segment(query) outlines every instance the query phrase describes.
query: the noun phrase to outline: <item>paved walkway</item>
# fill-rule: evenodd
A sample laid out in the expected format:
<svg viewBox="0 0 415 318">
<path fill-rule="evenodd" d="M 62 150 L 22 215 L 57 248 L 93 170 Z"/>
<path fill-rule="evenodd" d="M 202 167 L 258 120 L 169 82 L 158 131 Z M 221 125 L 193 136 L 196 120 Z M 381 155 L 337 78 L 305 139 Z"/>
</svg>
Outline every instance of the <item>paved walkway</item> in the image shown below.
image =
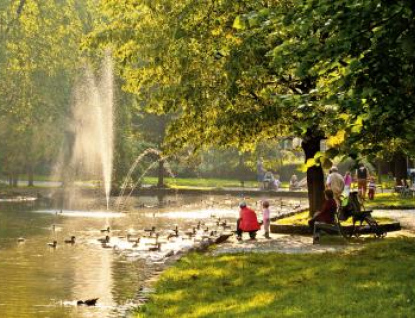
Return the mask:
<svg viewBox="0 0 415 318">
<path fill-rule="evenodd" d="M 230 238 L 228 242 L 219 245 L 217 249 L 212 252 L 213 256 L 228 253 L 263 253 L 274 252 L 294 254 L 309 253 L 318 253 L 333 252 L 343 250 L 354 250 L 363 247 L 364 237 L 363 239 L 347 241 L 339 236 L 333 236 L 326 245 L 323 237 L 323 243 L 319 245 L 313 245 L 311 236 L 290 235 L 282 234 L 270 234 L 271 238 L 267 239 L 263 237 L 264 232 L 260 230 L 255 241 L 250 240 L 248 234 L 244 232 L 244 239 L 238 242 L 235 237 Z M 415 210 L 375 210 L 373 216 L 386 217 L 396 219 L 401 222 L 403 230 L 396 232 L 389 232 L 386 238 L 403 236 L 408 237 L 415 237 Z"/>
</svg>

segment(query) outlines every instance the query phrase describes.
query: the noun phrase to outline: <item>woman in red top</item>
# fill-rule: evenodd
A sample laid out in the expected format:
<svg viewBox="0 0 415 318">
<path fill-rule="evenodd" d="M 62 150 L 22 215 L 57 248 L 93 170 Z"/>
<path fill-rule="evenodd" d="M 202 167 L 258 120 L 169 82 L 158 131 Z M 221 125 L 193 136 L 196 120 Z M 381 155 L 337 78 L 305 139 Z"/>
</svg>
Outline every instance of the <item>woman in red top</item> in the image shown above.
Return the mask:
<svg viewBox="0 0 415 318">
<path fill-rule="evenodd" d="M 323 205 L 322 210 L 315 213 L 312 219 L 310 219 L 308 223 L 313 230 L 313 244 L 319 243 L 320 234 L 320 230 L 324 230 L 324 224 L 335 224 L 335 214 L 337 209 L 337 205 L 334 199 L 334 195 L 332 190 L 328 189 L 325 192 L 325 201 Z M 318 227 L 314 224 L 317 222 L 320 223 Z"/>
<path fill-rule="evenodd" d="M 242 239 L 242 232 L 249 232 L 250 238 L 254 240 L 256 236 L 256 232 L 260 229 L 260 224 L 258 223 L 256 214 L 253 210 L 248 208 L 245 202 L 241 202 L 239 206 L 240 206 L 240 211 L 239 218 L 237 222 L 237 239 L 240 240 Z"/>
<path fill-rule="evenodd" d="M 334 224 L 335 219 L 334 218 L 335 212 L 336 214 L 337 206 L 336 202 L 334 199 L 334 195 L 332 190 L 328 189 L 326 190 L 325 191 L 325 199 L 326 199 L 324 203 L 321 211 L 316 212 L 311 220 L 309 220 L 309 225 L 313 227 L 315 222 L 320 222 L 330 224 Z"/>
</svg>

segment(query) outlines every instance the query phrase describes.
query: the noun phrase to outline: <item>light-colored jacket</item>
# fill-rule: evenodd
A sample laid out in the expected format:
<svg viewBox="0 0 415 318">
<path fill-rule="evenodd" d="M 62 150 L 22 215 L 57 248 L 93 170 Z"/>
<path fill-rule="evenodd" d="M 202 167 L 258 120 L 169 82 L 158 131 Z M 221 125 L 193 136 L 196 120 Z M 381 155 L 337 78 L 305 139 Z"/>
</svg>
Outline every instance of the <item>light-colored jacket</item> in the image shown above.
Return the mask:
<svg viewBox="0 0 415 318">
<path fill-rule="evenodd" d="M 336 172 L 332 172 L 330 176 L 330 182 L 329 186 L 335 195 L 339 195 L 343 192 L 344 188 L 345 185 L 343 176 L 340 174 Z"/>
</svg>

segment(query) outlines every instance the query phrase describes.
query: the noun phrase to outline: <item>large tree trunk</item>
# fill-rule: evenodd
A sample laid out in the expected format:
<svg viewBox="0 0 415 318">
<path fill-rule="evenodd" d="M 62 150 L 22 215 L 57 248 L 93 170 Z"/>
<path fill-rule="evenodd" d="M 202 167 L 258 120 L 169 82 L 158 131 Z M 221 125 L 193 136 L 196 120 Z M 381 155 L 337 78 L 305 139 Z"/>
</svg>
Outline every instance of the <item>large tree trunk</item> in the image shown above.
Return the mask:
<svg viewBox="0 0 415 318">
<path fill-rule="evenodd" d="M 157 187 L 159 188 L 163 188 L 165 186 L 164 183 L 164 160 L 159 160 L 158 165 L 158 180 Z"/>
<path fill-rule="evenodd" d="M 396 181 L 396 185 L 403 185 L 401 180 L 406 180 L 407 178 L 407 157 L 404 153 L 400 152 L 398 152 L 394 154 L 394 161 L 393 159 L 394 165 L 395 175 Z"/>
<path fill-rule="evenodd" d="M 309 212 L 310 216 L 313 216 L 315 212 L 321 210 L 324 199 L 324 176 L 323 171 L 321 165 L 319 166 L 315 166 L 308 168 L 307 173 L 307 183 L 309 204 L 310 210 Z M 302 143 L 302 147 L 305 153 L 305 161 L 307 162 L 308 159 L 313 158 L 318 151 L 320 151 L 320 142 L 322 138 L 321 136 L 316 136 L 311 133 L 311 131 L 307 131 L 307 136 L 303 139 Z"/>
</svg>

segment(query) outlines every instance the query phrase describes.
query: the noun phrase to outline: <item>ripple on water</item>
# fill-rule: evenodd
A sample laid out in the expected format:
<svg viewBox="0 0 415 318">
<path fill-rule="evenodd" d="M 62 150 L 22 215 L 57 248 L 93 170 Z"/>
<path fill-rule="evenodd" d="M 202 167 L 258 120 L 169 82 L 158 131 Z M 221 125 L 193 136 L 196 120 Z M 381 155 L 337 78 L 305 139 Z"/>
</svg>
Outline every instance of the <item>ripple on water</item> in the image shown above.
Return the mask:
<svg viewBox="0 0 415 318">
<path fill-rule="evenodd" d="M 95 218 L 120 218 L 125 216 L 125 213 L 116 212 L 100 211 L 92 211 L 70 210 L 35 210 L 34 213 L 54 214 L 56 215 L 68 217 L 74 217 Z"/>
</svg>

